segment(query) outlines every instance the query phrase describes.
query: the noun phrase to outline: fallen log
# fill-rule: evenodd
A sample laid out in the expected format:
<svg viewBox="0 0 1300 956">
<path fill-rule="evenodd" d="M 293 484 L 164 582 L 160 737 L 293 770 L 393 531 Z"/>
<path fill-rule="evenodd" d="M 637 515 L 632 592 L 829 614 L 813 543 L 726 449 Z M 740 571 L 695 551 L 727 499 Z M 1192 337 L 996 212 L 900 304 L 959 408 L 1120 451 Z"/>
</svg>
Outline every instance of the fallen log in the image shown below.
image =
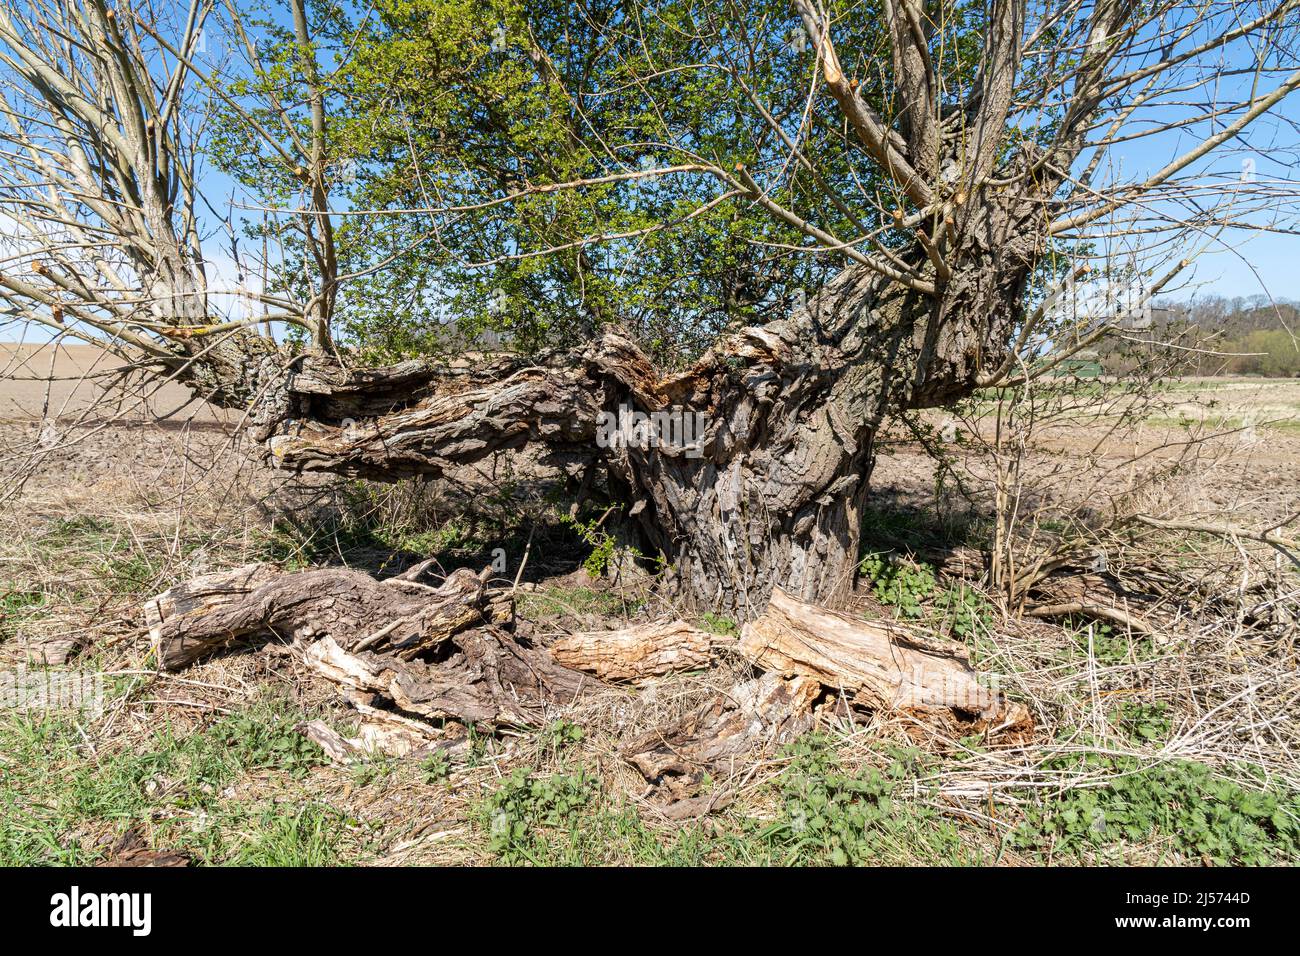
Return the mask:
<svg viewBox="0 0 1300 956">
<path fill-rule="evenodd" d="M 489 570 L 477 575 L 463 568 L 450 574 L 439 588 L 404 579 L 377 580 L 362 572 L 340 567 L 287 573 L 269 564 L 252 564 L 231 570 L 202 575 L 166 591 L 146 603 L 144 610 L 158 665 L 163 670 L 176 670 L 235 642 L 280 637 L 304 640 L 330 635 L 343 647 L 372 648 L 381 646 L 403 659 L 412 659 L 471 627 L 509 615 L 509 609 L 487 601 L 486 586 Z"/>
<path fill-rule="evenodd" d="M 931 710 L 945 707 L 971 714 L 995 724 L 1017 724 L 1029 718 L 1023 706 L 1009 702 L 1001 693 L 980 684 L 964 647 L 956 643 L 933 640 L 897 625 L 865 620 L 805 603 L 776 588 L 765 613 L 744 625 L 738 651 L 760 667 L 785 674 L 803 675 L 850 696 L 854 704 L 879 709 Z"/>
<path fill-rule="evenodd" d="M 562 665 L 592 673 L 602 680 L 614 682 L 637 681 L 670 673 L 704 667 L 713 661 L 716 636 L 681 621 L 662 621 L 612 631 L 575 633 L 556 640 L 550 647 L 554 659 Z"/>
<path fill-rule="evenodd" d="M 293 655 L 334 684 L 363 715 L 363 731 L 349 739 L 321 723 L 307 724 L 303 730 L 336 760 L 347 761 L 372 753 L 406 754 L 453 744 L 466 726 L 490 733 L 504 726 L 536 727 L 552 719 L 557 710 L 610 681 L 634 681 L 710 664 L 722 639 L 677 620 L 561 637 L 551 648 L 535 645 L 503 626 L 514 620 L 510 596 L 486 587 L 491 572 L 456 571 L 437 588 L 420 582 L 418 569 L 405 578 L 378 581 L 359 571 L 332 569 L 287 573 L 269 565 L 251 565 L 194 579 L 159 595 L 145 607 L 160 668 L 175 669 L 236 641 L 277 636 L 293 639 Z M 869 622 L 806 604 L 777 589 L 765 614 L 744 626 L 738 650 L 768 673 L 740 683 L 668 726 L 645 735 L 622 749 L 671 817 L 705 812 L 725 797 L 725 787 L 703 797 L 698 792 L 705 777 L 728 778 L 744 762 L 774 751 L 810 728 L 816 719 L 813 704 L 828 690 L 875 708 L 951 708 L 1006 725 L 1028 719 L 1025 710 L 980 684 L 961 646 L 936 642 L 897 626 Z"/>
<path fill-rule="evenodd" d="M 525 646 L 492 626 L 461 633 L 453 641 L 455 652 L 434 665 L 421 660 L 405 661 L 394 656 L 366 651 L 351 653 L 327 636 L 305 648 L 302 659 L 317 673 L 351 690 L 377 694 L 402 712 L 437 721 L 453 719 L 489 732 L 500 726 L 536 726 L 545 722 L 556 707 L 569 703 L 601 685 L 594 679 L 555 663 L 544 649 Z"/>
</svg>

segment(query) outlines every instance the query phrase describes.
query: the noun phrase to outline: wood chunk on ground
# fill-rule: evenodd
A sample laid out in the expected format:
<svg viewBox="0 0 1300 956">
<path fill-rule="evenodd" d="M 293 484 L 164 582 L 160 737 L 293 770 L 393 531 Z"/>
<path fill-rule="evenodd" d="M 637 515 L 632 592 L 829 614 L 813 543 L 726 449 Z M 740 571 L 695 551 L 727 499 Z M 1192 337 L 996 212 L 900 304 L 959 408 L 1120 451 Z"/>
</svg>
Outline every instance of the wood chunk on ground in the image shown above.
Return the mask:
<svg viewBox="0 0 1300 956">
<path fill-rule="evenodd" d="M 11 661 L 29 666 L 42 667 L 57 667 L 66 665 L 73 656 L 81 650 L 85 640 L 85 632 L 76 632 L 71 634 L 61 633 L 36 635 L 30 634 L 22 634 L 15 640 L 10 642 L 0 650 L 0 661 L 7 663 Z"/>
<path fill-rule="evenodd" d="M 464 569 L 452 573 L 439 588 L 406 580 L 379 581 L 362 572 L 342 567 L 286 573 L 272 565 L 255 564 L 197 577 L 160 594 L 145 604 L 145 616 L 161 670 L 177 670 L 234 642 L 275 637 L 305 639 L 329 635 L 342 646 L 363 648 L 383 646 L 405 660 L 436 647 L 455 634 L 486 620 L 485 577 Z"/>
<path fill-rule="evenodd" d="M 304 661 L 324 677 L 349 689 L 379 694 L 402 712 L 433 720 L 454 719 L 489 731 L 500 726 L 535 726 L 546 721 L 555 708 L 570 703 L 599 685 L 593 678 L 556 664 L 544 649 L 525 646 L 494 627 L 486 627 L 458 634 L 454 641 L 455 653 L 435 664 L 365 651 L 353 654 L 328 636 L 305 648 Z"/>
<path fill-rule="evenodd" d="M 151 848 L 137 829 L 132 828 L 108 849 L 103 859 L 95 866 L 102 867 L 186 867 L 192 861 L 186 852 L 179 850 L 156 850 Z"/>
<path fill-rule="evenodd" d="M 680 621 L 662 621 L 611 631 L 577 633 L 560 638 L 551 645 L 551 652 L 557 662 L 568 667 L 589 672 L 606 681 L 637 681 L 670 673 L 695 669 L 712 663 L 715 635 Z"/>
<path fill-rule="evenodd" d="M 1023 706 L 1009 702 L 1002 694 L 979 683 L 964 646 L 951 642 L 934 640 L 896 625 L 869 621 L 808 604 L 776 588 L 765 614 L 743 626 L 739 652 L 762 668 L 807 677 L 850 696 L 855 703 L 875 709 L 925 711 L 944 707 L 971 714 L 996 724 L 1019 723 L 1029 717 Z"/>
<path fill-rule="evenodd" d="M 651 785 L 653 794 L 669 817 L 682 818 L 716 807 L 719 794 L 703 801 L 697 792 L 706 774 L 724 781 L 752 764 L 755 759 L 774 752 L 810 729 L 813 724 L 813 704 L 823 690 L 815 679 L 768 672 L 757 678 L 740 683 L 669 726 L 652 731 L 627 744 L 623 754 Z"/>
<path fill-rule="evenodd" d="M 299 731 L 319 746 L 333 762 L 347 764 L 379 755 L 402 758 L 431 744 L 432 732 L 423 732 L 385 720 L 363 718 L 356 737 L 345 737 L 323 721 L 315 720 L 301 726 Z"/>
</svg>

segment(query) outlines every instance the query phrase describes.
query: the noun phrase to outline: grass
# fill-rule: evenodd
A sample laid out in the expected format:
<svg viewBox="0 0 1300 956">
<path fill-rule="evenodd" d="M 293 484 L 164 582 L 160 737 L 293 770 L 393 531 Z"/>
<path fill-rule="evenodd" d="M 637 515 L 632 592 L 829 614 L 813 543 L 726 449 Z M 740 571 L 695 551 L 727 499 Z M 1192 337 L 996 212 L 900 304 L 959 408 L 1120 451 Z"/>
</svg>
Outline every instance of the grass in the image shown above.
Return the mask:
<svg viewBox="0 0 1300 956">
<path fill-rule="evenodd" d="M 17 637 L 25 624 L 38 619 L 45 613 L 48 607 L 48 596 L 42 591 L 29 589 L 16 584 L 0 585 L 0 642 Z"/>
<path fill-rule="evenodd" d="M 551 585 L 529 592 L 521 592 L 518 596 L 518 610 L 522 617 L 533 619 L 562 616 L 587 615 L 621 617 L 636 611 L 640 606 L 641 601 L 631 600 L 616 592 L 598 590 L 581 585 L 568 587 Z"/>
<path fill-rule="evenodd" d="M 871 585 L 875 598 L 902 619 L 923 620 L 938 633 L 962 641 L 973 639 L 990 628 L 995 614 L 994 607 L 982 592 L 964 583 L 941 583 L 930 564 L 901 556 L 886 554 L 868 554 L 860 564 L 860 571 Z"/>
<path fill-rule="evenodd" d="M 1092 752 L 1047 768 L 1074 772 L 1084 770 L 1104 776 L 1104 785 L 1089 787 L 1075 787 L 1040 797 L 1030 804 L 1012 839 L 1017 845 L 1071 860 L 1120 864 L 1149 860 L 1154 847 L 1158 862 L 1198 861 L 1216 865 L 1274 865 L 1294 862 L 1300 852 L 1300 795 L 1278 788 L 1248 788 L 1220 776 L 1204 764 L 1180 759 L 1148 766 L 1131 757 Z"/>
<path fill-rule="evenodd" d="M 1145 420 L 1148 425 L 1161 428 L 1176 428 L 1190 431 L 1225 432 L 1244 430 L 1252 427 L 1274 431 L 1285 434 L 1300 434 L 1300 408 L 1288 418 L 1280 416 L 1260 421 L 1253 417 L 1248 417 L 1238 414 L 1207 414 L 1173 416 L 1167 415 L 1152 415 Z"/>
<path fill-rule="evenodd" d="M 108 518 L 86 515 L 54 519 L 37 545 L 51 557 L 68 567 L 89 571 L 95 575 L 97 587 L 102 587 L 114 596 L 136 595 L 152 591 L 161 579 L 163 565 L 158 556 L 160 552 L 154 540 L 142 541 L 130 528 Z"/>
<path fill-rule="evenodd" d="M 598 779 L 580 767 L 569 773 L 544 775 L 519 767 L 477 805 L 475 823 L 479 839 L 484 839 L 493 862 L 509 865 L 588 866 L 596 865 L 685 866 L 742 862 L 746 848 L 736 835 L 724 835 L 700 824 L 660 831 L 649 828 L 633 807 L 615 801 L 604 792 Z"/>
<path fill-rule="evenodd" d="M 693 672 L 562 708 L 545 725 L 492 737 L 471 731 L 466 752 L 332 766 L 295 728 L 317 717 L 350 734 L 355 714 L 280 658 L 246 653 L 208 662 L 166 681 L 140 676 L 112 678 L 104 717 L 0 713 L 0 864 L 93 863 L 129 830 L 159 849 L 182 849 L 201 865 L 324 865 L 408 862 L 585 865 L 840 865 L 1050 863 L 1293 863 L 1300 858 L 1292 670 L 1277 648 L 1226 618 L 1183 638 L 1154 640 L 1099 623 L 1020 621 L 1004 616 L 976 585 L 940 576 L 933 552 L 985 541 L 980 519 L 881 501 L 864 513 L 864 575 L 875 612 L 968 644 L 978 664 L 1034 712 L 1039 732 L 1014 746 L 877 712 L 831 721 L 785 750 L 745 764 L 737 779 L 711 782 L 731 800 L 701 821 L 668 822 L 641 799 L 645 784 L 620 755 L 626 740 L 695 707 L 734 678 L 733 671 Z M 520 516 L 409 516 L 383 491 L 357 485 L 339 521 L 240 529 L 190 518 L 171 527 L 140 510 L 33 520 L 9 535 L 0 594 L 0 641 L 28 628 L 60 628 L 73 619 L 95 630 L 91 648 L 75 667 L 137 669 L 147 647 L 137 614 L 141 596 L 188 576 L 202 559 L 213 569 L 269 557 L 290 565 L 355 558 L 382 569 L 418 555 L 474 562 L 528 530 Z M 618 626 L 643 607 L 603 588 L 552 584 L 519 594 L 519 610 L 543 640 L 578 617 Z M 562 526 L 553 541 L 538 527 L 531 569 L 560 541 L 577 564 L 603 547 Z M 713 634 L 735 636 L 739 622 L 711 611 L 694 619 Z"/>
<path fill-rule="evenodd" d="M 265 698 L 196 732 L 186 733 L 165 724 L 128 746 L 90 749 L 84 727 L 71 716 L 0 712 L 0 747 L 4 782 L 0 790 L 0 865 L 87 864 L 99 859 L 116 838 L 133 828 L 149 832 L 154 845 L 187 850 L 204 863 L 280 864 L 335 861 L 348 835 L 338 813 L 314 802 L 232 798 L 230 788 L 262 773 L 301 782 L 310 770 L 324 762 L 319 751 L 294 729 L 296 719 L 289 700 Z"/>
<path fill-rule="evenodd" d="M 933 864 L 958 865 L 992 862 L 976 841 L 966 840 L 959 828 L 921 800 L 904 798 L 905 787 L 914 783 L 925 758 L 919 751 L 896 749 L 889 751 L 890 763 L 882 770 L 872 767 L 855 774 L 843 771 L 832 737 L 813 733 L 788 747 L 789 764 L 780 777 L 780 807 L 778 820 L 759 831 L 777 863 L 788 865 L 888 865 L 920 860 Z"/>
<path fill-rule="evenodd" d="M 861 523 L 861 536 L 864 555 L 897 552 L 912 553 L 928 550 L 941 550 L 960 545 L 978 546 L 986 540 L 989 532 L 987 519 L 968 510 L 939 512 L 898 505 L 885 499 L 864 506 Z"/>
<path fill-rule="evenodd" d="M 1143 757 L 1167 745 L 1174 724 L 1167 706 L 1120 700 L 1111 709 L 1112 732 L 1127 745 L 1074 743 L 1036 765 L 1032 780 L 1062 780 L 1061 786 L 1013 785 L 1000 789 L 993 828 L 953 804 L 950 780 L 984 760 L 1023 762 L 1028 756 L 987 751 L 976 738 L 947 754 L 916 746 L 897 734 L 835 724 L 790 744 L 738 801 L 703 820 L 668 825 L 640 807 L 607 764 L 608 728 L 592 735 L 572 720 L 560 718 L 531 735 L 508 761 L 498 742 L 484 737 L 471 758 L 375 759 L 345 768 L 330 766 L 295 728 L 302 709 L 287 697 L 261 696 L 189 730 L 164 724 L 133 741 L 90 747 L 87 727 L 70 717 L 0 713 L 0 865 L 89 864 L 129 829 L 143 833 L 154 848 L 186 851 L 197 864 L 308 866 L 366 863 L 395 838 L 382 819 L 364 817 L 396 794 L 417 830 L 439 813 L 463 821 L 442 862 L 489 861 L 507 865 L 988 865 L 1014 857 L 1023 862 L 1145 862 L 1254 864 L 1292 861 L 1300 856 L 1300 795 L 1253 772 L 1232 778 L 1199 761 Z"/>
<path fill-rule="evenodd" d="M 509 865 L 780 865 L 813 866 L 880 865 L 990 865 L 1016 854 L 1023 862 L 1272 864 L 1296 859 L 1300 797 L 1282 789 L 1249 788 L 1221 777 L 1205 764 L 1177 760 L 1151 765 L 1093 750 L 1074 759 L 1105 775 L 1103 784 L 1048 792 L 1027 788 L 1014 794 L 1026 808 L 999 834 L 947 812 L 935 785 L 934 767 L 943 759 L 913 747 L 885 746 L 874 749 L 875 765 L 845 767 L 845 743 L 831 732 L 808 735 L 786 749 L 783 769 L 760 790 L 762 811 L 729 811 L 679 827 L 654 829 L 626 803 L 604 791 L 599 776 L 578 765 L 552 774 L 517 767 L 475 807 L 475 831 L 494 861 Z M 1068 769 L 1058 760 L 1043 769 L 1056 771 Z"/>
</svg>

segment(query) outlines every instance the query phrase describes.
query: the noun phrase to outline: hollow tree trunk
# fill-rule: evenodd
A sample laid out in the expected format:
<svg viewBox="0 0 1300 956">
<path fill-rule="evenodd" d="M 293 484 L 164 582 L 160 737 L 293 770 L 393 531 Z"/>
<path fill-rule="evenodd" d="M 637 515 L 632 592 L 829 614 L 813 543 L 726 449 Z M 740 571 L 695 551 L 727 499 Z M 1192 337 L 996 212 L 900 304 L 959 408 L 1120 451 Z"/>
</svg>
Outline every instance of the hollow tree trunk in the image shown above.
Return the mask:
<svg viewBox="0 0 1300 956">
<path fill-rule="evenodd" d="M 901 410 L 947 404 L 973 390 L 979 368 L 1001 358 L 1019 315 L 1020 292 L 1043 243 L 1031 209 L 993 201 L 965 214 L 960 233 L 971 238 L 948 258 L 961 267 L 934 293 L 920 293 L 860 267 L 845 270 L 815 298 L 784 320 L 732 332 L 685 372 L 662 375 L 629 338 L 611 330 L 580 353 L 481 360 L 442 370 L 414 360 L 384 369 L 346 371 L 316 355 L 278 364 L 261 384 L 253 413 L 274 462 L 288 469 L 326 471 L 385 480 L 434 475 L 499 451 L 538 442 L 562 460 L 602 461 L 654 556 L 666 558 L 682 594 L 699 606 L 750 618 L 762 611 L 774 586 L 821 606 L 840 606 L 852 588 L 875 435 L 886 416 Z M 702 437 L 694 443 L 597 442 L 602 413 L 616 417 L 621 410 L 647 414 L 672 409 L 696 415 Z"/>
</svg>

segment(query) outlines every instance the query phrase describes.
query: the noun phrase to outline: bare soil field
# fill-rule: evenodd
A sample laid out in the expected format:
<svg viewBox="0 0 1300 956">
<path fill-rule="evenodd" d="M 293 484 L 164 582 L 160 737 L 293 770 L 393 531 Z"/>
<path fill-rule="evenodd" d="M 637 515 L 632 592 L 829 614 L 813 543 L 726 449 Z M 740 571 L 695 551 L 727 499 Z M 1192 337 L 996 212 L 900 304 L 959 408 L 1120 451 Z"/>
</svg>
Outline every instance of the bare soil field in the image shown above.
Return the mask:
<svg viewBox="0 0 1300 956">
<path fill-rule="evenodd" d="M 855 613 L 902 623 L 963 647 L 980 670 L 1032 715 L 1031 726 L 1013 735 L 881 709 L 829 708 L 800 740 L 701 783 L 705 801 L 691 815 L 667 814 L 627 756 L 629 743 L 694 712 L 752 665 L 726 648 L 739 623 L 710 614 L 694 621 L 723 644 L 721 667 L 605 687 L 532 725 L 489 734 L 448 720 L 432 730 L 445 744 L 406 755 L 329 756 L 306 731 L 315 722 L 347 740 L 365 731 L 355 707 L 305 662 L 292 638 L 232 649 L 174 674 L 157 670 L 142 609 L 149 597 L 198 574 L 264 561 L 288 568 L 346 565 L 387 577 L 433 557 L 441 574 L 487 566 L 499 548 L 518 577 L 517 625 L 539 646 L 576 632 L 662 619 L 675 609 L 635 574 L 592 573 L 595 543 L 540 484 L 536 467 L 506 459 L 445 481 L 399 486 L 292 479 L 258 462 L 232 424 L 191 408 L 161 425 L 103 417 L 72 380 L 49 397 L 30 381 L 0 382 L 3 511 L 0 517 L 0 660 L 11 675 L 98 675 L 93 707 L 0 710 L 0 862 L 177 862 L 197 864 L 462 863 L 831 864 L 1270 863 L 1300 860 L 1300 749 L 1296 647 L 1300 579 L 1280 554 L 1259 541 L 1107 522 L 1107 507 L 1142 494 L 1166 516 L 1265 528 L 1300 513 L 1300 382 L 1202 380 L 1177 384 L 1165 412 L 1118 434 L 1101 421 L 1050 428 L 1022 455 L 1020 492 L 1033 507 L 1032 531 L 1017 539 L 1026 553 L 1067 542 L 1075 521 L 1095 532 L 1043 585 L 1104 593 L 1114 615 L 1031 613 L 1048 600 L 1009 602 L 988 584 L 999 453 L 972 441 L 943 464 L 903 431 L 890 437 L 872 480 L 877 493 L 864 521 L 864 564 Z M 69 376 L 95 368 L 86 353 L 59 358 Z M 987 440 L 994 432 L 984 415 L 964 424 Z M 155 401 L 180 407 L 188 396 L 167 391 Z"/>
<path fill-rule="evenodd" d="M 91 345 L 0 343 L 0 420 L 16 421 L 39 420 L 74 421 L 92 413 L 97 419 L 109 417 L 122 421 L 171 420 L 229 421 L 228 413 L 193 398 L 191 390 L 182 385 L 168 381 L 142 390 L 128 389 L 126 395 L 107 404 L 103 400 L 104 393 L 121 380 L 120 361 Z"/>
</svg>

